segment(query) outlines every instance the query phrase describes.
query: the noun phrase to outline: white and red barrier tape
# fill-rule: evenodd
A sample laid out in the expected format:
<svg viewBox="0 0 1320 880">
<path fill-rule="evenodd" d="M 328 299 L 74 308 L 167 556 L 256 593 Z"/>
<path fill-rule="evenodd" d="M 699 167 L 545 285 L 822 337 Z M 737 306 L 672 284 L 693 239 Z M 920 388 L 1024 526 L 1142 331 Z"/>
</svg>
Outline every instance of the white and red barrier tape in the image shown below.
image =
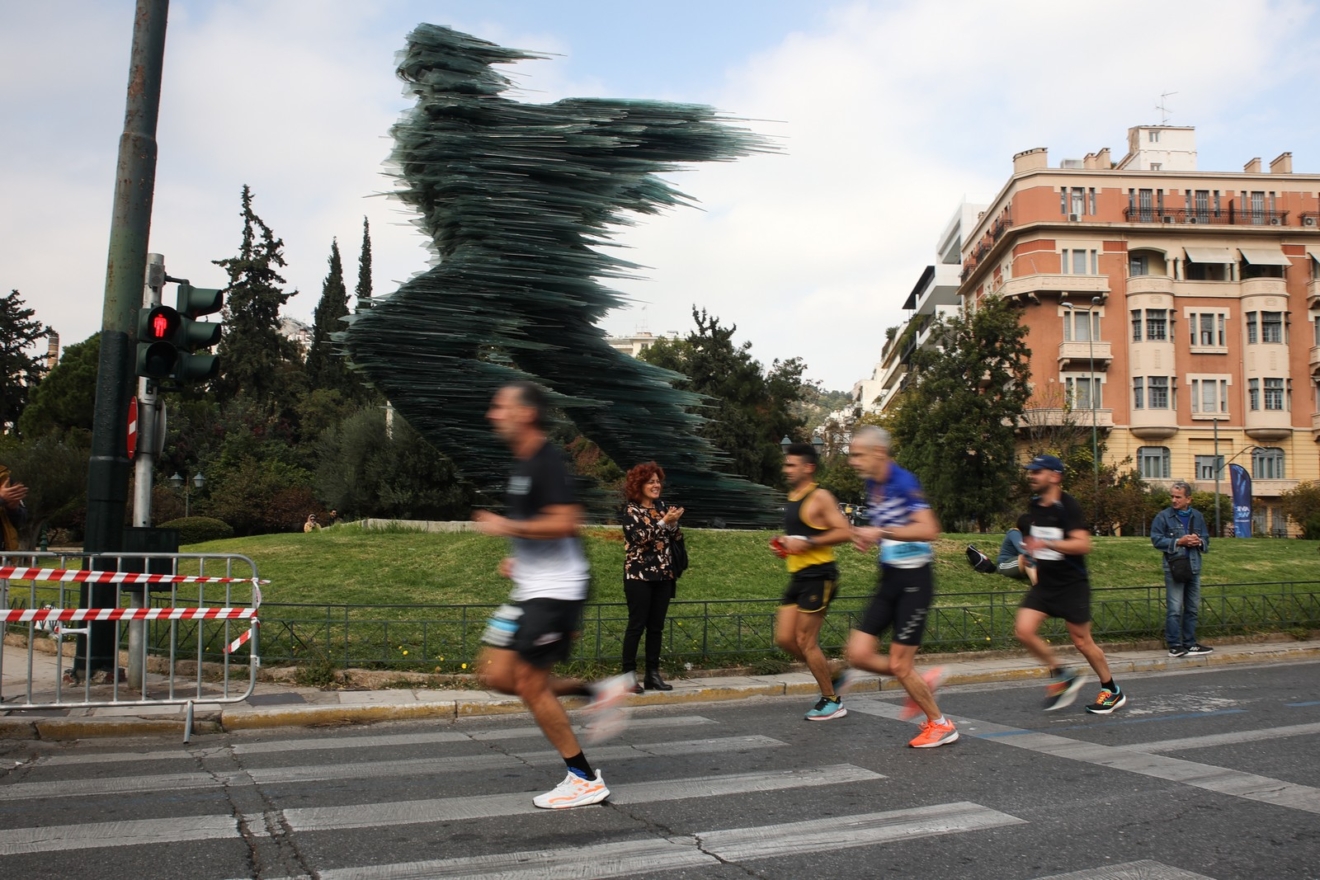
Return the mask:
<svg viewBox="0 0 1320 880">
<path fill-rule="evenodd" d="M 231 654 L 236 651 L 251 639 L 255 631 L 259 625 L 259 620 L 253 618 L 251 627 L 228 645 L 225 651 L 226 654 Z"/>
<path fill-rule="evenodd" d="M 107 571 L 25 568 L 3 565 L 0 569 L 0 579 L 90 583 L 159 584 L 200 583 L 237 583 L 268 584 L 270 581 L 251 577 L 216 577 Z"/>
<path fill-rule="evenodd" d="M 59 609 L 55 608 L 19 609 L 0 612 L 0 622 L 17 623 L 52 621 L 70 622 L 75 621 L 156 620 L 198 620 L 256 619 L 258 607 L 165 608 L 91 608 Z"/>
</svg>

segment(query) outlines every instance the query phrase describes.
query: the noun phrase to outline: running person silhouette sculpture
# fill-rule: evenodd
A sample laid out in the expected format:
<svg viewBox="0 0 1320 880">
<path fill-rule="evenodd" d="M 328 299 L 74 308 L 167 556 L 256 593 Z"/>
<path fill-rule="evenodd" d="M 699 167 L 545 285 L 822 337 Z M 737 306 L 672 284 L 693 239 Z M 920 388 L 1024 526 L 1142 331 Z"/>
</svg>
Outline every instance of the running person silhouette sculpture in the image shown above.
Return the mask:
<svg viewBox="0 0 1320 880">
<path fill-rule="evenodd" d="M 597 321 L 625 300 L 601 281 L 630 276 L 638 267 L 604 251 L 611 226 L 627 225 L 626 211 L 650 215 L 690 200 L 656 175 L 688 162 L 724 160 L 773 149 L 762 136 L 730 124 L 709 107 L 650 101 L 567 99 L 548 104 L 523 103 L 501 96 L 513 83 L 492 65 L 545 57 L 499 46 L 443 27 L 421 24 L 411 33 L 397 69 L 418 102 L 393 129 L 400 198 L 420 213 L 419 224 L 429 233 L 438 263 L 353 317 L 343 340 L 354 362 L 415 428 L 451 458 L 475 487 L 493 496 L 501 486 L 508 459 L 489 438 L 483 415 L 498 388 L 523 379 L 541 383 L 581 431 L 617 462 L 664 459 L 670 484 L 697 518 L 745 524 L 766 522 L 775 504 L 771 490 L 719 473 L 722 455 L 696 433 L 703 420 L 689 410 L 702 399 L 672 387 L 674 374 L 611 350 Z"/>
</svg>

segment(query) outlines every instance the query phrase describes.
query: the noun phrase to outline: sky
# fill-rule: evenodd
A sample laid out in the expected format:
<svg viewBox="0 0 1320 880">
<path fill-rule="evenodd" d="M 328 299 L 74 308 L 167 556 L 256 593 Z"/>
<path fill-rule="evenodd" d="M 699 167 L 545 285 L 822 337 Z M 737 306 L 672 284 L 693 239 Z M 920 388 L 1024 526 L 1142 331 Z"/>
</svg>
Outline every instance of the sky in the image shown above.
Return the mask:
<svg viewBox="0 0 1320 880">
<path fill-rule="evenodd" d="M 700 204 L 643 219 L 617 235 L 646 278 L 617 284 L 632 302 L 602 323 L 611 334 L 690 332 L 694 305 L 732 325 L 762 363 L 799 356 L 826 390 L 845 390 L 872 372 L 888 327 L 903 321 L 902 303 L 934 253 L 937 238 L 962 201 L 989 202 L 1007 181 L 1014 152 L 1048 146 L 1052 165 L 1108 146 L 1121 158 L 1129 126 L 1161 122 L 1161 93 L 1173 125 L 1196 125 L 1200 168 L 1226 171 L 1291 150 L 1297 172 L 1320 173 L 1320 123 L 1314 85 L 1320 78 L 1320 4 L 1303 0 L 1119 0 L 1104 4 L 1043 0 L 876 2 L 813 0 L 667 0 L 663 4 L 595 0 L 177 0 L 171 4 L 157 141 L 159 150 L 150 251 L 165 254 L 167 271 L 200 286 L 223 287 L 227 277 L 212 261 L 234 255 L 241 241 L 240 190 L 252 186 L 256 211 L 284 242 L 290 300 L 284 314 L 311 323 L 336 238 L 353 288 L 364 217 L 372 224 L 375 293 L 384 295 L 430 264 L 426 238 L 403 206 L 389 197 L 390 127 L 411 104 L 393 73 L 395 54 L 420 21 L 447 25 L 500 44 L 554 55 L 511 67 L 522 100 L 541 103 L 576 96 L 654 99 L 708 104 L 775 139 L 780 152 L 686 169 L 671 178 Z M 133 13 L 132 0 L 0 0 L 0 291 L 16 290 L 68 346 L 100 328 L 116 160 L 123 120 Z"/>
</svg>

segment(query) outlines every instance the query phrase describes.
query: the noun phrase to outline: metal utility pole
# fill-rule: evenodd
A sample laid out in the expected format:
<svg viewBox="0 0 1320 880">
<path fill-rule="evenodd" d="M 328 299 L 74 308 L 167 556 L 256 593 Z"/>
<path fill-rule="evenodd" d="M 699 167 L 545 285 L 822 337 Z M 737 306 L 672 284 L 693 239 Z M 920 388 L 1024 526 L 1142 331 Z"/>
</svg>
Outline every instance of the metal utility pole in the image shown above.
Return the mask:
<svg viewBox="0 0 1320 880">
<path fill-rule="evenodd" d="M 128 406 L 133 395 L 135 322 L 142 298 L 153 197 L 157 150 L 156 133 L 169 0 L 137 0 L 129 72 L 124 130 L 120 140 L 107 267 L 88 486 L 88 504 L 84 551 L 87 555 L 117 553 L 122 547 L 129 469 L 126 445 Z M 78 645 L 84 675 L 108 669 L 113 675 L 117 665 L 113 623 L 91 624 L 89 643 Z M 114 602 L 114 585 L 83 586 L 83 607 L 103 607 Z M 108 564 L 92 559 L 90 567 L 99 569 Z"/>
</svg>

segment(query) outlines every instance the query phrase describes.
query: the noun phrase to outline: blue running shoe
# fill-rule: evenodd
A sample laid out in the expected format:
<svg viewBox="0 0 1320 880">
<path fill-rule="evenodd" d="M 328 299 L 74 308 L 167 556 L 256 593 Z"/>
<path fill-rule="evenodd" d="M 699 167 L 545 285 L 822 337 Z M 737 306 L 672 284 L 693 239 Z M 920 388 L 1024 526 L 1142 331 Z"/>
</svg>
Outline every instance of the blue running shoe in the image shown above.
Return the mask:
<svg viewBox="0 0 1320 880">
<path fill-rule="evenodd" d="M 832 700 L 823 696 L 816 705 L 806 713 L 805 718 L 811 721 L 826 721 L 841 718 L 847 715 L 847 709 L 842 705 L 842 701 L 837 697 Z"/>
</svg>

